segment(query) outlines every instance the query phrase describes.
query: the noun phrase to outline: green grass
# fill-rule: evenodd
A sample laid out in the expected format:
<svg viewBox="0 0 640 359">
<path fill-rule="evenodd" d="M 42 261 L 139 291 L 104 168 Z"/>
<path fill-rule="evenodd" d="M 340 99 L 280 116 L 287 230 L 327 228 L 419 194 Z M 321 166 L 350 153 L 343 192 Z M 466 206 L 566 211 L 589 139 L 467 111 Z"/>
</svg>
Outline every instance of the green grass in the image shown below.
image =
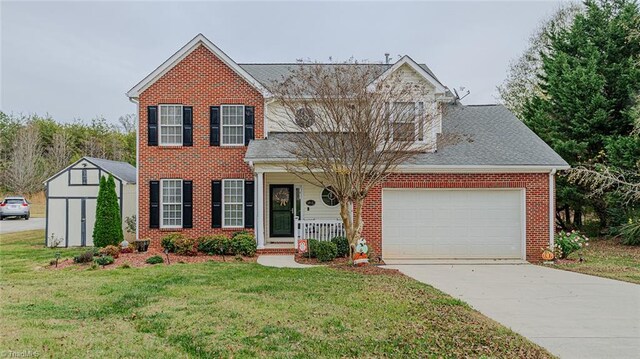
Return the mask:
<svg viewBox="0 0 640 359">
<path fill-rule="evenodd" d="M 568 259 L 579 259 L 580 253 L 585 261 L 582 262 L 564 262 L 552 265 L 556 268 L 592 275 L 640 284 L 640 247 L 623 245 L 617 239 L 601 239 L 590 242 L 589 246 L 581 250 L 570 255 Z"/>
<path fill-rule="evenodd" d="M 481 315 L 462 302 L 404 276 L 366 275 L 331 268 L 281 269 L 263 267 L 255 263 L 224 263 L 214 262 L 106 270 L 72 269 L 52 270 L 44 268 L 59 250 L 65 258 L 80 253 L 80 249 L 56 250 L 41 248 L 42 230 L 1 236 L 0 242 L 0 351 L 37 351 L 46 357 L 143 357 L 150 358 L 269 357 L 292 358 L 341 357 L 502 357 L 537 358 L 550 356 L 547 352 L 518 335 Z"/>
</svg>

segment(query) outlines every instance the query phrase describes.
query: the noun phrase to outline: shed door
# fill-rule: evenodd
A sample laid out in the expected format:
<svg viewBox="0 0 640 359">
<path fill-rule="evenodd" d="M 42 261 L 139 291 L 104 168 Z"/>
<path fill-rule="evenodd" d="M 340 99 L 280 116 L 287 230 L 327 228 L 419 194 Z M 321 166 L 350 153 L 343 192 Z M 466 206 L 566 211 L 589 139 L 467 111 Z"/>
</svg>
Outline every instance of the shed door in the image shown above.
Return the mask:
<svg viewBox="0 0 640 359">
<path fill-rule="evenodd" d="M 384 189 L 383 194 L 383 226 L 382 246 L 383 258 L 390 259 L 396 258 L 453 259 L 524 259 L 523 236 L 523 190 L 475 190 L 391 189 Z"/>
</svg>

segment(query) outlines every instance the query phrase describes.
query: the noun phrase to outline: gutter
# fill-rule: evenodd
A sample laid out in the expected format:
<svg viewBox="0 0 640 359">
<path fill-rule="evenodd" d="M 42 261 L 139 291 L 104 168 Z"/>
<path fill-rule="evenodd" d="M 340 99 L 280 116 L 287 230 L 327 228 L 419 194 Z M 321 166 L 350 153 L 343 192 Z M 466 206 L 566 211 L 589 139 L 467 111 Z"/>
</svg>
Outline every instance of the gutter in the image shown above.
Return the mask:
<svg viewBox="0 0 640 359">
<path fill-rule="evenodd" d="M 558 169 L 554 168 L 549 172 L 549 247 L 553 250 L 555 243 L 554 244 L 555 230 L 555 175 Z"/>
</svg>

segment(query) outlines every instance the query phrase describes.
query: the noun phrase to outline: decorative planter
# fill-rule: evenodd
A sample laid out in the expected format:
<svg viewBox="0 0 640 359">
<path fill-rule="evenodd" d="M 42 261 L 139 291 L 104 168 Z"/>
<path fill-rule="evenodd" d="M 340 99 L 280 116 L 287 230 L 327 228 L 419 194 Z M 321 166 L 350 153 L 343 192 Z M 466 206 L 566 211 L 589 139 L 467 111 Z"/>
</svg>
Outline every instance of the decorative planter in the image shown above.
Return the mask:
<svg viewBox="0 0 640 359">
<path fill-rule="evenodd" d="M 150 240 L 148 239 L 144 239 L 142 240 L 137 240 L 134 242 L 136 247 L 136 250 L 139 252 L 146 252 L 148 249 L 150 242 Z"/>
</svg>

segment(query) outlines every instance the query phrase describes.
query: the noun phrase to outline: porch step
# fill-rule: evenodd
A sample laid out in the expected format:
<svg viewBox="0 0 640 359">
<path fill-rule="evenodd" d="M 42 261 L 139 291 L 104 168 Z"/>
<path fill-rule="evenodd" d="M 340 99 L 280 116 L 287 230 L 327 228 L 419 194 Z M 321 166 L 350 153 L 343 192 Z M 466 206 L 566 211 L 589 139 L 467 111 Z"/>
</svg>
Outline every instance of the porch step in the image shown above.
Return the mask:
<svg viewBox="0 0 640 359">
<path fill-rule="evenodd" d="M 264 255 L 268 254 L 273 255 L 288 255 L 295 254 L 295 248 L 290 247 L 288 248 L 270 248 L 258 249 L 256 253 L 259 255 Z"/>
</svg>

